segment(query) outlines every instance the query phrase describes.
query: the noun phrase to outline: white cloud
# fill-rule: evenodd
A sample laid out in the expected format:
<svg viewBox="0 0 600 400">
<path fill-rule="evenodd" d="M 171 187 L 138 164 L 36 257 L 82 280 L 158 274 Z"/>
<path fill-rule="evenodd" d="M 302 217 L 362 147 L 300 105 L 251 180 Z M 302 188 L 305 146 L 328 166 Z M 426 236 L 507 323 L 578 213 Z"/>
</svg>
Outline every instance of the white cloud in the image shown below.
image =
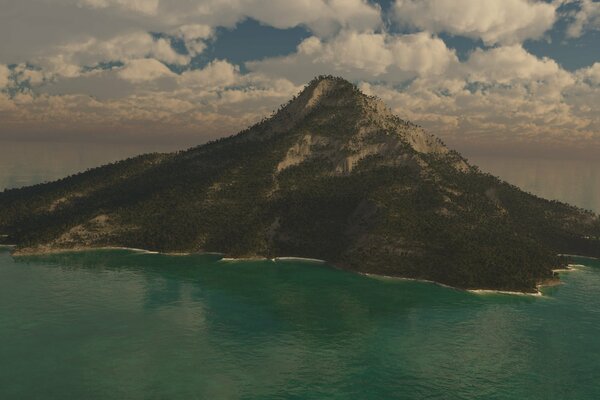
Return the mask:
<svg viewBox="0 0 600 400">
<path fill-rule="evenodd" d="M 65 78 L 75 78 L 84 74 L 84 67 L 93 67 L 100 63 L 119 62 L 127 63 L 131 61 L 146 58 L 169 64 L 178 64 L 183 65 L 189 62 L 190 56 L 177 53 L 171 46 L 168 40 L 161 38 L 155 39 L 147 32 L 136 32 L 122 35 L 105 40 L 91 38 L 84 41 L 67 43 L 48 50 L 48 54 L 36 58 L 30 61 L 36 66 L 41 68 L 40 82 L 44 80 L 53 80 L 60 77 Z"/>
<path fill-rule="evenodd" d="M 137 14 L 149 19 L 162 26 L 168 24 L 175 26 L 186 24 L 192 21 L 212 27 L 221 26 L 231 26 L 247 17 L 253 18 L 264 24 L 280 28 L 287 28 L 304 25 L 317 34 L 328 36 L 341 29 L 352 29 L 362 31 L 373 30 L 381 25 L 381 8 L 364 0 L 307 0 L 287 1 L 255 0 L 200 0 L 196 1 L 182 0 L 159 1 L 155 0 L 81 0 L 78 4 L 83 7 L 108 10 L 112 9 Z"/>
<path fill-rule="evenodd" d="M 176 64 L 187 64 L 189 61 L 189 56 L 179 54 L 174 50 L 166 39 L 162 38 L 156 39 L 146 32 L 135 32 L 127 34 L 116 36 L 107 40 L 99 40 L 94 38 L 81 42 L 70 43 L 59 47 L 59 53 L 78 65 L 93 65 L 98 62 L 119 61 L 123 61 L 145 57 L 151 57 L 167 63 Z"/>
<path fill-rule="evenodd" d="M 224 60 L 214 60 L 203 69 L 187 71 L 181 74 L 178 80 L 183 87 L 203 87 L 208 88 L 223 87 L 232 85 L 240 78 L 239 67 L 235 66 Z"/>
<path fill-rule="evenodd" d="M 452 66 L 452 73 L 418 77 L 406 87 L 400 90 L 386 82 L 373 83 L 365 82 L 359 86 L 368 93 L 381 96 L 400 116 L 421 124 L 450 143 L 463 148 L 502 148 L 509 149 L 527 145 L 533 148 L 550 147 L 568 152 L 577 149 L 591 153 L 600 151 L 600 120 L 596 104 L 600 104 L 600 63 L 574 72 L 565 71 L 553 60 L 546 58 L 538 58 L 524 50 L 521 46 L 516 45 L 475 51 L 466 62 Z"/>
<path fill-rule="evenodd" d="M 142 14 L 155 15 L 158 10 L 159 0 L 82 0 L 77 3 L 81 6 L 88 6 L 92 8 L 103 9 L 111 7 L 116 7 L 131 11 L 142 13 Z"/>
<path fill-rule="evenodd" d="M 318 35 L 329 36 L 339 29 L 350 29 L 361 32 L 371 31 L 381 26 L 381 11 L 379 7 L 362 0 L 332 0 L 328 1 L 318 0 L 303 0 L 291 2 L 273 2 L 264 0 L 254 1 L 254 6 L 247 7 L 245 14 L 276 27 L 286 28 L 304 24 Z"/>
<path fill-rule="evenodd" d="M 286 101 L 302 88 L 282 79 L 274 79 L 257 74 L 239 75 L 236 67 L 224 61 L 216 61 L 197 74 L 187 75 L 179 87 L 169 91 L 147 90 L 122 97 L 100 101 L 90 96 L 81 94 L 65 95 L 54 95 L 42 94 L 34 96 L 28 94 L 10 99 L 0 93 L 0 116 L 3 122 L 0 126 L 0 137 L 30 137 L 39 139 L 70 138 L 95 138 L 100 140 L 141 138 L 146 141 L 167 140 L 192 144 L 234 133 L 254 123 Z M 148 60 L 132 61 L 132 67 L 152 68 Z M 103 72 L 103 74 L 121 74 L 126 68 Z M 133 76 L 140 76 L 136 71 Z"/>
<path fill-rule="evenodd" d="M 482 39 L 486 44 L 503 43 L 513 44 L 521 42 L 526 39 L 539 38 L 549 29 L 553 26 L 556 18 L 556 5 L 540 1 L 518 0 L 396 0 L 395 9 L 395 18 L 399 23 L 436 33 L 445 32 L 477 39 Z"/>
<path fill-rule="evenodd" d="M 450 65 L 459 62 L 453 50 L 448 49 L 442 40 L 425 33 L 397 36 L 384 33 L 361 33 L 350 31 L 342 31 L 339 35 L 329 40 L 323 41 L 316 37 L 310 37 L 300 43 L 295 54 L 287 56 L 246 63 L 247 67 L 251 70 L 274 76 L 281 76 L 296 82 L 307 81 L 316 75 L 327 73 L 341 74 L 349 79 L 360 80 L 381 79 L 399 82 L 415 76 L 443 73 Z"/>
<path fill-rule="evenodd" d="M 397 21 L 422 30 L 412 34 L 391 34 L 383 24 L 380 7 L 363 0 L 300 0 L 291 2 L 260 0 L 55 0 L 51 1 L 5 0 L 20 17 L 17 21 L 0 17 L 0 36 L 20 39 L 0 43 L 0 89 L 15 80 L 17 84 L 27 82 L 34 88 L 9 98 L 7 90 L 0 94 L 0 138 L 15 132 L 33 135 L 103 135 L 111 131 L 136 136 L 142 131 L 154 137 L 178 131 L 183 135 L 200 135 L 196 142 L 234 132 L 258 120 L 289 99 L 305 83 L 318 74 L 335 74 L 360 83 L 365 90 L 382 97 L 402 116 L 421 124 L 446 137 L 469 142 L 527 140 L 578 142 L 582 146 L 599 146 L 600 63 L 574 72 L 565 71 L 553 59 L 536 57 L 521 47 L 522 40 L 541 37 L 554 23 L 557 8 L 569 0 L 397 0 L 393 11 Z M 313 32 L 292 54 L 245 63 L 250 73 L 242 73 L 239 67 L 225 60 L 212 60 L 203 69 L 174 73 L 165 64 L 178 64 L 185 70 L 192 56 L 203 52 L 208 42 L 213 39 L 218 26 L 231 27 L 248 16 L 263 24 L 283 28 L 301 25 Z M 460 62 L 455 53 L 436 34 L 442 32 L 480 39 L 495 47 L 474 50 L 466 61 Z M 581 0 L 581 11 L 573 15 L 569 31 L 575 36 L 595 27 L 595 1 Z M 178 54 L 166 39 L 156 38 L 147 32 L 163 32 L 181 39 L 191 54 Z M 84 67 L 120 60 L 124 65 L 90 71 Z M 15 64 L 9 81 L 5 64 Z M 37 24 L 38 15 L 44 15 L 49 24 Z"/>
<path fill-rule="evenodd" d="M 2 64 L 0 64 L 0 89 L 5 88 L 9 83 L 9 78 L 11 73 L 8 67 Z"/>
<path fill-rule="evenodd" d="M 324 44 L 321 48 L 321 53 L 316 60 L 335 65 L 338 70 L 352 69 L 365 71 L 376 76 L 384 73 L 392 62 L 392 53 L 386 43 L 386 37 L 382 34 L 346 32 L 337 37 L 332 41 Z"/>
<path fill-rule="evenodd" d="M 569 74 L 561 68 L 555 61 L 546 57 L 540 59 L 529 53 L 521 45 L 513 45 L 511 46 L 503 46 L 487 50 L 477 49 L 471 55 L 466 65 L 467 65 L 471 79 L 474 80 L 487 82 L 492 81 L 502 83 L 508 83 L 517 79 L 533 81 L 553 78 L 559 75 L 565 76 Z"/>
<path fill-rule="evenodd" d="M 579 37 L 587 30 L 596 30 L 600 29 L 600 3 L 589 0 L 578 0 L 577 3 L 580 9 L 574 14 L 573 19 L 567 30 L 567 36 L 572 37 Z"/>
<path fill-rule="evenodd" d="M 577 71 L 577 77 L 583 81 L 588 83 L 591 85 L 595 85 L 600 86 L 600 62 L 596 62 L 591 66 Z"/>
<path fill-rule="evenodd" d="M 123 79 L 133 83 L 137 83 L 150 81 L 165 77 L 174 77 L 175 75 L 170 70 L 170 69 L 160 62 L 154 59 L 138 59 L 134 60 L 128 61 L 124 67 L 118 71 L 118 76 Z"/>
<path fill-rule="evenodd" d="M 458 62 L 455 52 L 447 48 L 443 40 L 432 36 L 426 33 L 418 33 L 416 34 L 399 36 L 391 40 L 391 48 L 396 66 L 403 71 L 414 71 L 421 75 L 441 74 L 446 71 L 449 66 Z"/>
<path fill-rule="evenodd" d="M 202 53 L 206 48 L 205 40 L 210 38 L 214 35 L 214 31 L 210 26 L 202 24 L 187 24 L 180 27 L 173 31 L 174 35 L 181 38 L 184 42 L 187 49 L 192 55 L 196 55 Z"/>
</svg>

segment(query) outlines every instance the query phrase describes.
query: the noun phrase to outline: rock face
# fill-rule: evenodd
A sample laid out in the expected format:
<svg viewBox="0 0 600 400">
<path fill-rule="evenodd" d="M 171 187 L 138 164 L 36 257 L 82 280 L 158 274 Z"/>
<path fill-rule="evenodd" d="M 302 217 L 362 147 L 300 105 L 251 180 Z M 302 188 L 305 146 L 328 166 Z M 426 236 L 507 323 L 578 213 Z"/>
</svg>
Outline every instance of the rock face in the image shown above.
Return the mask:
<svg viewBox="0 0 600 400">
<path fill-rule="evenodd" d="M 356 87 L 341 78 L 318 77 L 273 116 L 231 137 L 173 154 L 149 154 L 99 168 L 52 183 L 0 193 L 0 233 L 8 235 L 4 241 L 18 244 L 17 254 L 107 246 L 124 246 L 163 251 L 219 251 L 231 256 L 293 256 L 323 259 L 342 268 L 363 272 L 433 280 L 458 287 L 533 291 L 537 283 L 553 277 L 552 270 L 562 263 L 556 253 L 572 253 L 600 256 L 600 223 L 596 215 L 561 203 L 547 201 L 526 193 L 479 170 L 420 127 L 395 116 L 379 99 L 362 94 Z"/>
</svg>

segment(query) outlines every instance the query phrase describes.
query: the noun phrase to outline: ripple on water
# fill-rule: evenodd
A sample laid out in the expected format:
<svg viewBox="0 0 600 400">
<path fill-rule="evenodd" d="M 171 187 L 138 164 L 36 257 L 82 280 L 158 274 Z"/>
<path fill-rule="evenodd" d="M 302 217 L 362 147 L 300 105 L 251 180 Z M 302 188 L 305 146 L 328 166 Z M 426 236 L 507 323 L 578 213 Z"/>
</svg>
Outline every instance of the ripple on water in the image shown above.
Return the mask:
<svg viewBox="0 0 600 400">
<path fill-rule="evenodd" d="M 396 398 L 506 399 L 600 398 L 600 390 L 595 380 L 600 374 L 597 358 L 600 353 L 600 269 L 597 261 L 576 259 L 585 266 L 561 275 L 564 285 L 544 289 L 545 297 L 493 295 L 481 296 L 422 282 L 378 280 L 322 266 L 290 260 L 280 263 L 253 261 L 219 265 L 215 257 L 151 255 L 112 251 L 57 255 L 16 260 L 0 251 L 0 380 L 0 398 L 182 398 Z"/>
</svg>

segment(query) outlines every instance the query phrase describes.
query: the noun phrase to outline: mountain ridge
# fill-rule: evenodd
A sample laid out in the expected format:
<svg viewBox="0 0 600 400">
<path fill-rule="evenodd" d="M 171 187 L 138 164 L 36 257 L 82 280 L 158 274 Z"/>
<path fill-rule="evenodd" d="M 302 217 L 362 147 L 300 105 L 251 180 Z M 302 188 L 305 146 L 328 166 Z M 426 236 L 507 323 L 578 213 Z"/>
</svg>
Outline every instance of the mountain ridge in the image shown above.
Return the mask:
<svg viewBox="0 0 600 400">
<path fill-rule="evenodd" d="M 556 253 L 577 253 L 600 256 L 600 223 L 597 215 L 560 203 L 543 200 L 482 172 L 432 134 L 418 126 L 395 116 L 380 99 L 365 95 L 343 78 L 320 76 L 309 83 L 302 92 L 271 116 L 238 134 L 176 153 L 143 155 L 50 183 L 0 193 L 0 232 L 18 245 L 17 252 L 28 253 L 109 246 L 142 248 L 168 252 L 221 252 L 229 256 L 295 256 L 321 259 L 353 271 L 431 280 L 461 288 L 533 291 L 539 282 L 554 278 L 553 269 L 564 263 Z"/>
</svg>

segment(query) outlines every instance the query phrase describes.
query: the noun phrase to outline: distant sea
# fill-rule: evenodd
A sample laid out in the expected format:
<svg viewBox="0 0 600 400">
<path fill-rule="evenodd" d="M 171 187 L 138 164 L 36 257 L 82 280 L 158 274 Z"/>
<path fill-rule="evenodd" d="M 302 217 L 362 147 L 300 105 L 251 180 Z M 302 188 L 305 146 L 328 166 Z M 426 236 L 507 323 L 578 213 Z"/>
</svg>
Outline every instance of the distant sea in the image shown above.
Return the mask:
<svg viewBox="0 0 600 400">
<path fill-rule="evenodd" d="M 547 199 L 558 200 L 590 210 L 600 214 L 600 156 L 595 160 L 554 159 L 490 156 L 473 156 L 468 159 L 473 164 L 479 166 L 482 171 L 498 176 L 522 189 Z"/>
<path fill-rule="evenodd" d="M 312 263 L 293 261 L 223 262 L 216 256 L 171 256 L 116 250 L 87 252 L 12 259 L 8 247 L 0 248 L 0 399 L 10 399 L 479 399 L 600 399 L 600 261 L 577 257 L 577 270 L 560 274 L 564 284 L 543 290 L 544 296 L 476 294 L 420 282 L 368 277 Z M 98 165 L 142 152 L 174 149 L 127 146 L 14 144 L 9 148 L 0 142 L 0 189 L 56 179 Z M 531 192 L 600 211 L 598 172 L 587 163 L 470 158 L 475 164 Z"/>
</svg>

